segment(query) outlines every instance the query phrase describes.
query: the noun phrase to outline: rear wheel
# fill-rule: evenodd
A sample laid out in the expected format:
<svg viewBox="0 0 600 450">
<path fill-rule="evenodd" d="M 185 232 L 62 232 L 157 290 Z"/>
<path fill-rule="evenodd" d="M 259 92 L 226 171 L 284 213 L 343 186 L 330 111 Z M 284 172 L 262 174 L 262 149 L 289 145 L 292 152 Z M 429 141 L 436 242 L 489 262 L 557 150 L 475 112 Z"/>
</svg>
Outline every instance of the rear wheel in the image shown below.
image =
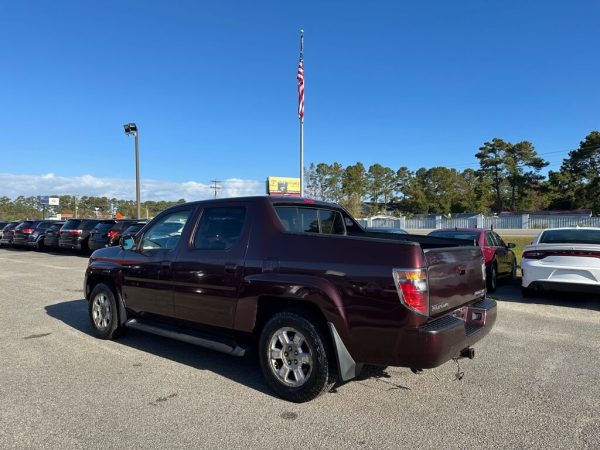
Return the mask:
<svg viewBox="0 0 600 450">
<path fill-rule="evenodd" d="M 515 259 L 513 262 L 511 274 L 511 278 L 513 282 L 516 282 L 517 280 L 517 264 Z"/>
<path fill-rule="evenodd" d="M 44 238 L 39 238 L 36 244 L 35 249 L 35 250 L 39 251 L 43 251 L 45 248 L 44 242 Z"/>
<path fill-rule="evenodd" d="M 123 333 L 124 327 L 120 325 L 118 314 L 118 307 L 116 299 L 116 295 L 112 287 L 104 283 L 99 283 L 94 288 L 90 296 L 88 311 L 91 324 L 97 337 L 109 340 L 117 337 Z"/>
<path fill-rule="evenodd" d="M 523 297 L 526 298 L 531 298 L 535 296 L 535 292 L 534 289 L 533 289 L 526 287 L 521 286 L 521 292 Z"/>
<path fill-rule="evenodd" d="M 487 280 L 488 284 L 488 292 L 495 292 L 495 291 L 497 287 L 497 266 L 495 261 L 494 261 L 491 266 L 489 272 Z"/>
<path fill-rule="evenodd" d="M 306 317 L 297 313 L 284 311 L 276 314 L 267 322 L 261 333 L 259 345 L 259 358 L 262 371 L 268 385 L 281 397 L 286 400 L 299 403 L 311 400 L 332 388 L 337 379 L 335 365 L 331 363 L 333 356 L 332 348 L 322 329 Z"/>
</svg>

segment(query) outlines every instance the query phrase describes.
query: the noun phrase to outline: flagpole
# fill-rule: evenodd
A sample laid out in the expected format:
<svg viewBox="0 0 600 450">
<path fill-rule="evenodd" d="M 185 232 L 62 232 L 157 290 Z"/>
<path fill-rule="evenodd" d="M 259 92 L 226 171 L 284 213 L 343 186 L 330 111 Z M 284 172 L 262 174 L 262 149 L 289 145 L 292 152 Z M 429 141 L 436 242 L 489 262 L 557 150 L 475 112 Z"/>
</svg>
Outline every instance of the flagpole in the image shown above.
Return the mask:
<svg viewBox="0 0 600 450">
<path fill-rule="evenodd" d="M 304 95 L 302 91 L 302 114 L 299 114 L 300 136 L 300 193 L 301 197 L 304 197 L 304 136 L 303 109 Z M 304 33 L 302 28 L 300 31 L 300 60 L 303 70 L 303 51 Z M 304 80 L 302 77 L 302 89 L 304 89 Z"/>
</svg>

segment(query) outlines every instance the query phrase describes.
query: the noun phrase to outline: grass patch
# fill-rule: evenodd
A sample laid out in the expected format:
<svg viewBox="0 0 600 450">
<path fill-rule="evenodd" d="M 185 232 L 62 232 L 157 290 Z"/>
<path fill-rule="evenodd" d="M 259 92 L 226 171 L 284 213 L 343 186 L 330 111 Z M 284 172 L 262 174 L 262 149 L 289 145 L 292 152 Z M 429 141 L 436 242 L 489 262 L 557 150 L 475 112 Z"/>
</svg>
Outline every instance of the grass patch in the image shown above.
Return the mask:
<svg viewBox="0 0 600 450">
<path fill-rule="evenodd" d="M 503 236 L 499 233 L 502 238 L 506 244 L 510 242 L 516 244 L 516 248 L 512 249 L 516 256 L 517 260 L 517 264 L 520 266 L 522 252 L 524 247 L 530 244 L 534 237 L 535 236 Z"/>
</svg>

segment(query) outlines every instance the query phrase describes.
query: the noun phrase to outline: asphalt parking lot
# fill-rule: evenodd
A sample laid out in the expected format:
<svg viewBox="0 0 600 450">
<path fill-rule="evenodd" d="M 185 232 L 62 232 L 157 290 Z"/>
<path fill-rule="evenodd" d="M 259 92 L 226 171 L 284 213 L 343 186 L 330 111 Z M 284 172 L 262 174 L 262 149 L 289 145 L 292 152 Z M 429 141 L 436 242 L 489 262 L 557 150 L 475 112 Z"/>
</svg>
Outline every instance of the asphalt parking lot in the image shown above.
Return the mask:
<svg viewBox="0 0 600 450">
<path fill-rule="evenodd" d="M 86 257 L 0 249 L 0 448 L 182 448 L 402 448 L 409 447 L 440 448 L 600 448 L 600 298 L 565 295 L 523 300 L 517 285 L 502 285 L 494 297 L 500 299 L 498 324 L 489 336 L 476 346 L 476 359 L 459 363 L 465 377 L 458 381 L 456 364 L 451 362 L 417 376 L 403 368 L 370 369 L 362 376 L 309 403 L 300 405 L 284 402 L 271 394 L 253 357 L 236 358 L 133 330 L 116 342 L 103 341 L 92 337 L 81 289 Z"/>
</svg>

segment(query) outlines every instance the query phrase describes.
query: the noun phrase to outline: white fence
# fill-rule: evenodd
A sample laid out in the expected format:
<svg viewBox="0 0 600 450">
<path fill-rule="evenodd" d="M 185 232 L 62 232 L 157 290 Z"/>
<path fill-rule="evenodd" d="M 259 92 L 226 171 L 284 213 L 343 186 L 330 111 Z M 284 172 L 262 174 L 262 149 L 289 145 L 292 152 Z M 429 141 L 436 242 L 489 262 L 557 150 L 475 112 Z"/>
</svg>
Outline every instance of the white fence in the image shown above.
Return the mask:
<svg viewBox="0 0 600 450">
<path fill-rule="evenodd" d="M 564 215 L 539 215 L 521 214 L 523 215 L 499 216 L 493 216 L 475 215 L 470 217 L 450 218 L 440 215 L 415 218 L 377 216 L 369 218 L 357 219 L 360 224 L 367 227 L 377 227 L 415 229 L 466 228 L 522 229 L 539 229 L 577 226 L 600 227 L 600 216 Z"/>
</svg>

